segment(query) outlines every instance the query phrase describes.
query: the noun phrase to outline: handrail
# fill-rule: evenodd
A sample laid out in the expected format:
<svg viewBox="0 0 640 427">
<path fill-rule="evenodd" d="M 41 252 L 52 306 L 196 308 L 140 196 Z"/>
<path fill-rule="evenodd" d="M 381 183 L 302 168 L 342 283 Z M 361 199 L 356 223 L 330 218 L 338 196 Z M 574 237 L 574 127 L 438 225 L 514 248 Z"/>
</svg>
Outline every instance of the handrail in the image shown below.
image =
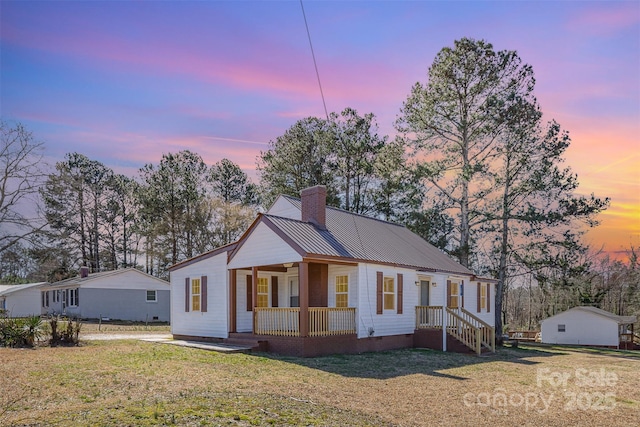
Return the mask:
<svg viewBox="0 0 640 427">
<path fill-rule="evenodd" d="M 495 352 L 495 328 L 486 322 L 472 314 L 464 308 L 460 308 L 461 312 L 465 318 L 469 319 L 476 323 L 476 327 L 480 328 L 482 332 L 482 337 L 481 341 L 484 346 L 489 349 L 493 352 Z"/>
<path fill-rule="evenodd" d="M 477 327 L 467 320 L 462 316 L 452 309 L 446 308 L 447 318 L 446 328 L 448 333 L 460 341 L 479 355 L 481 354 L 482 339 L 481 334 L 481 328 Z"/>
</svg>

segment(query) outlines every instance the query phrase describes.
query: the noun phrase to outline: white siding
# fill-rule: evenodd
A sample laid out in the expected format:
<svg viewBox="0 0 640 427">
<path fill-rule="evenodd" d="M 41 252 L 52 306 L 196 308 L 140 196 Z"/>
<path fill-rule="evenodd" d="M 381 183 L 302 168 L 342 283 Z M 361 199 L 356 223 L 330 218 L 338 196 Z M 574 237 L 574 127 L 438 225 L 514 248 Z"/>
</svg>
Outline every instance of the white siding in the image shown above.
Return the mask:
<svg viewBox="0 0 640 427">
<path fill-rule="evenodd" d="M 590 345 L 605 346 L 619 346 L 618 329 L 618 325 L 615 321 L 596 314 L 578 310 L 569 310 L 546 319 L 542 321 L 541 333 L 542 343 L 555 344 Z M 565 332 L 558 332 L 558 325 L 565 325 Z"/>
<path fill-rule="evenodd" d="M 358 339 L 369 336 L 369 330 L 373 330 L 372 336 L 386 336 L 413 333 L 415 329 L 415 307 L 419 301 L 419 289 L 415 284 L 417 277 L 416 271 L 412 270 L 372 264 L 359 264 L 358 271 L 358 288 L 357 292 L 358 306 L 356 317 Z M 397 301 L 394 310 L 384 310 L 382 315 L 376 314 L 377 271 L 382 271 L 384 276 L 394 277 L 397 296 L 397 273 L 403 274 L 403 314 L 397 314 Z"/>
<path fill-rule="evenodd" d="M 171 325 L 173 334 L 208 337 L 228 338 L 228 307 L 229 303 L 228 292 L 228 273 L 226 267 L 227 253 L 223 252 L 215 256 L 200 261 L 171 272 Z M 207 312 L 195 311 L 185 312 L 185 278 L 199 278 L 207 275 Z"/>
<path fill-rule="evenodd" d="M 5 308 L 9 317 L 24 317 L 41 314 L 41 287 L 31 287 L 13 292 L 5 296 Z"/>
<path fill-rule="evenodd" d="M 247 286 L 246 276 L 251 274 L 251 270 L 238 270 L 237 273 L 236 285 L 237 289 L 237 305 L 236 310 L 237 320 L 236 324 L 237 332 L 253 332 L 253 311 L 247 311 L 246 284 Z"/>
<path fill-rule="evenodd" d="M 292 204 L 289 200 L 285 198 L 280 196 L 276 200 L 267 213 L 271 215 L 294 219 L 301 220 L 301 211 Z"/>
<path fill-rule="evenodd" d="M 298 262 L 302 260 L 301 256 L 295 251 L 265 224 L 259 223 L 250 235 L 244 242 L 229 264 L 229 269 L 242 268 L 249 268 L 255 266 L 279 264 L 293 262 Z"/>
</svg>

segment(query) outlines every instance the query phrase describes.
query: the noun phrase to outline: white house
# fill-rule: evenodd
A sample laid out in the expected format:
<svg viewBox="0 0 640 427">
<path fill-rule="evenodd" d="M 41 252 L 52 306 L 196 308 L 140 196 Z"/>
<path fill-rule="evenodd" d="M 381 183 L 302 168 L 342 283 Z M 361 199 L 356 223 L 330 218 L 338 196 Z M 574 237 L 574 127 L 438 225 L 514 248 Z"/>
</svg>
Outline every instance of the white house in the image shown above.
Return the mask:
<svg viewBox="0 0 640 427">
<path fill-rule="evenodd" d="M 494 349 L 493 280 L 480 278 L 403 226 L 325 206 L 326 190 L 322 185 L 302 191 L 301 200 L 281 195 L 266 214 L 260 214 L 238 241 L 170 267 L 172 335 L 179 338 L 235 340 L 248 337 L 261 341 L 272 352 L 304 356 L 334 353 L 348 353 L 417 346 L 441 348 L 443 315 L 456 339 L 479 353 L 482 346 Z"/>
<path fill-rule="evenodd" d="M 18 285 L 0 285 L 0 311 L 11 317 L 26 317 L 41 314 L 41 300 L 40 298 L 41 294 L 40 289 L 46 285 L 46 282 L 33 283 Z"/>
<path fill-rule="evenodd" d="M 168 322 L 170 318 L 170 287 L 168 282 L 149 275 L 136 269 L 132 268 L 89 274 L 87 267 L 82 267 L 80 276 L 53 283 L 42 289 L 42 308 L 43 314 L 59 314 L 86 319 L 107 318 L 113 320 L 148 321 Z"/>
<path fill-rule="evenodd" d="M 582 306 L 573 308 L 545 319 L 541 323 L 541 343 L 615 347 L 618 348 L 621 344 L 626 345 L 629 337 L 633 343 L 633 325 L 638 319 L 634 316 L 620 316 L 591 306 Z"/>
</svg>

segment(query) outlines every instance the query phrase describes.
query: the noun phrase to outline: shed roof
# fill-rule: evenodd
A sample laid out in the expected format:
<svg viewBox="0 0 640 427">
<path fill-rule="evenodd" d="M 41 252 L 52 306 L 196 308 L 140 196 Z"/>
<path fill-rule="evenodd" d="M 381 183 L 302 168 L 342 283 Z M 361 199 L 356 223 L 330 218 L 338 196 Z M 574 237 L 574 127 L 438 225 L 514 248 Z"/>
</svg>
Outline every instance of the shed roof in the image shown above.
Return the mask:
<svg viewBox="0 0 640 427">
<path fill-rule="evenodd" d="M 636 316 L 621 316 L 595 307 L 589 306 L 577 306 L 543 320 L 543 322 L 571 311 L 580 311 L 603 317 L 616 322 L 619 324 L 629 324 L 634 323 L 638 320 Z"/>
</svg>

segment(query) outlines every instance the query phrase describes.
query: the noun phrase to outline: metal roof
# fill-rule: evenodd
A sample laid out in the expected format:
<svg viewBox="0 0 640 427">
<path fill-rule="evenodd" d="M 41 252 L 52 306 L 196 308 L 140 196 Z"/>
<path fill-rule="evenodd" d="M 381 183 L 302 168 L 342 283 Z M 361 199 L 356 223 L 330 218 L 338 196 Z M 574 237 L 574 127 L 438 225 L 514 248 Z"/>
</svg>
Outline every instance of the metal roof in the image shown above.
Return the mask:
<svg viewBox="0 0 640 427">
<path fill-rule="evenodd" d="M 436 271 L 473 275 L 472 271 L 464 267 L 446 254 L 403 226 L 331 207 L 326 207 L 326 230 L 320 230 L 310 223 L 306 223 L 295 219 L 281 217 L 263 213 L 264 218 L 270 222 L 284 234 L 296 243 L 308 254 L 345 258 L 412 267 L 419 270 Z M 286 197 L 297 209 L 301 209 L 301 200 L 290 197 Z"/>
</svg>

